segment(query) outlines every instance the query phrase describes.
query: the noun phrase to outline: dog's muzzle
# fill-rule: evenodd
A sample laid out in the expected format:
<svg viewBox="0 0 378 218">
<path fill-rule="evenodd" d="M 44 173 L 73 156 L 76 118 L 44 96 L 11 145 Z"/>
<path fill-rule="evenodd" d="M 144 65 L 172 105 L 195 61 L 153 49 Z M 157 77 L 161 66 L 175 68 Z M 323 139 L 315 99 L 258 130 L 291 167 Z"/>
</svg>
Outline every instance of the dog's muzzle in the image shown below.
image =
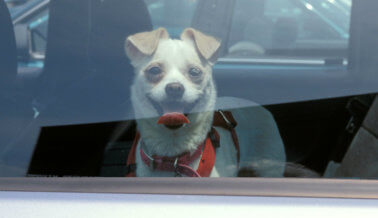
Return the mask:
<svg viewBox="0 0 378 218">
<path fill-rule="evenodd" d="M 190 123 L 189 119 L 187 118 L 188 114 L 192 112 L 193 108 L 195 107 L 199 100 L 199 99 L 192 103 L 185 103 L 181 101 L 168 101 L 158 102 L 154 101 L 151 97 L 147 96 L 147 97 L 159 115 L 160 117 L 158 121 L 158 124 L 162 124 L 166 126 L 167 128 L 172 129 L 176 129 L 180 128 L 186 124 Z"/>
</svg>

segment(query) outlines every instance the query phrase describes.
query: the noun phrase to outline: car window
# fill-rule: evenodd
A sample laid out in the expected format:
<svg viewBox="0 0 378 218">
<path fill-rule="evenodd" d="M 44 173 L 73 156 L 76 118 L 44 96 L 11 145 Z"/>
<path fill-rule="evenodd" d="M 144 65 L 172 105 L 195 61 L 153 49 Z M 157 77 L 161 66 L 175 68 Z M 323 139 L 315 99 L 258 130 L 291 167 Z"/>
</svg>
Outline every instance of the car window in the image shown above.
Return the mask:
<svg viewBox="0 0 378 218">
<path fill-rule="evenodd" d="M 320 1 L 285 0 L 272 1 L 269 0 L 265 1 L 237 1 L 234 14 L 228 50 L 229 56 L 288 56 L 298 57 L 325 56 L 331 56 L 329 50 L 330 49 L 338 50 L 337 56 L 343 58 L 347 54 L 341 50 L 346 50 L 348 39 L 348 32 L 350 9 L 346 9 L 338 7 L 335 2 L 331 3 L 328 0 Z"/>
<path fill-rule="evenodd" d="M 371 33 L 376 30 L 372 19 L 365 20 L 351 0 L 240 0 L 232 1 L 182 0 L 178 1 L 158 0 L 132 1 L 114 0 L 52 1 L 30 0 L 27 7 L 19 7 L 12 16 L 14 29 L 7 27 L 8 35 L 0 40 L 7 45 L 15 44 L 5 55 L 18 52 L 18 66 L 9 62 L 2 70 L 10 73 L 1 80 L 0 92 L 1 118 L 6 121 L 0 123 L 0 176 L 104 176 L 115 177 L 136 176 L 231 177 L 297 177 L 376 178 L 375 136 L 376 84 L 375 39 Z M 366 22 L 362 28 L 358 22 Z"/>
</svg>

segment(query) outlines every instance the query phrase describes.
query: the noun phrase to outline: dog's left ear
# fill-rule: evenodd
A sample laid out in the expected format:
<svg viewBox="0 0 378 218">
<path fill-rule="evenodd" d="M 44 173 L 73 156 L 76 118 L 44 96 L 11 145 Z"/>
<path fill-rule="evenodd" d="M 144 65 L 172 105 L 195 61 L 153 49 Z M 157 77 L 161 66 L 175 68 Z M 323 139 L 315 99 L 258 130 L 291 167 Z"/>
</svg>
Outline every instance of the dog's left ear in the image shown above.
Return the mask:
<svg viewBox="0 0 378 218">
<path fill-rule="evenodd" d="M 221 43 L 215 38 L 211 36 L 209 36 L 203 33 L 192 28 L 186 28 L 181 35 L 181 39 L 184 41 L 189 40 L 193 41 L 196 46 L 197 49 L 201 56 L 212 64 L 216 63 L 219 48 L 220 48 Z"/>
</svg>

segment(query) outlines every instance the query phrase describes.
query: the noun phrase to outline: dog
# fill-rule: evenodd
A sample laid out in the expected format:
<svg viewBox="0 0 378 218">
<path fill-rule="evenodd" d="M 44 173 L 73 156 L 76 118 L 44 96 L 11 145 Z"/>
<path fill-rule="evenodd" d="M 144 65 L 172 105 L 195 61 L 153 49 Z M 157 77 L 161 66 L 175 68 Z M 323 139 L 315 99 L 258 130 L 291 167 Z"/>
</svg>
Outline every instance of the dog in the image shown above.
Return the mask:
<svg viewBox="0 0 378 218">
<path fill-rule="evenodd" d="M 180 39 L 171 39 L 166 29 L 159 28 L 153 31 L 139 33 L 129 36 L 125 43 L 125 50 L 135 71 L 134 81 L 131 87 L 131 100 L 134 111 L 140 137 L 136 138 L 134 148 L 131 152 L 131 156 L 134 155 L 136 167 L 136 176 L 145 177 L 201 176 L 198 171 L 206 171 L 205 176 L 214 177 L 237 177 L 240 167 L 238 160 L 238 147 L 234 145 L 235 140 L 229 130 L 222 128 L 213 128 L 214 111 L 216 106 L 217 92 L 212 73 L 212 67 L 215 63 L 222 43 L 215 38 L 192 28 L 185 29 L 182 33 Z M 220 139 L 220 146 L 214 148 L 214 143 L 208 138 L 211 131 L 215 131 Z M 277 172 L 272 174 L 279 176 L 283 174 L 283 167 L 279 166 Z M 203 159 L 204 153 L 215 156 L 207 160 Z M 184 154 L 186 159 L 191 159 L 185 163 L 179 163 Z M 204 162 L 210 162 L 210 166 L 204 166 Z M 257 174 L 261 175 L 255 164 Z M 281 149 L 278 156 L 285 152 Z M 228 122 L 227 118 L 222 114 L 223 118 Z M 208 143 L 213 146 L 206 147 Z M 249 135 L 246 131 L 243 135 Z M 161 163 L 167 161 L 166 165 Z M 244 143 L 243 139 L 238 140 Z"/>
</svg>

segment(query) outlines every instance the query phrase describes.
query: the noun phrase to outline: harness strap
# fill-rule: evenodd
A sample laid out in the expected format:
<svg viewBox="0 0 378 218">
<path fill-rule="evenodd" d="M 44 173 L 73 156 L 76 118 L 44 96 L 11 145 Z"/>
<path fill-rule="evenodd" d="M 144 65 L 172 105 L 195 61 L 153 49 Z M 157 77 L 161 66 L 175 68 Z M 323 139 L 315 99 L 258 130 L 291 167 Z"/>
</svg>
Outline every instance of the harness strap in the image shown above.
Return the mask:
<svg viewBox="0 0 378 218">
<path fill-rule="evenodd" d="M 229 130 L 233 141 L 234 143 L 235 148 L 237 152 L 237 161 L 239 164 L 240 160 L 240 149 L 237 135 L 235 129 L 235 128 L 237 125 L 237 123 L 234 118 L 231 112 L 229 111 L 223 111 L 219 110 L 214 113 L 213 124 L 213 126 L 215 126 L 223 128 Z"/>
<path fill-rule="evenodd" d="M 135 167 L 130 167 L 133 166 L 134 166 L 136 161 L 136 155 L 135 157 L 137 145 L 139 141 L 140 137 L 140 133 L 138 132 L 137 132 L 135 137 L 133 143 L 132 147 L 128 154 L 127 164 L 126 164 L 128 171 L 126 174 L 126 177 L 136 177 Z"/>
<path fill-rule="evenodd" d="M 198 167 L 197 172 L 201 177 L 209 177 L 214 166 L 215 162 L 215 149 L 210 138 L 208 137 L 206 138 L 205 147 L 201 157 L 200 163 Z"/>
</svg>

